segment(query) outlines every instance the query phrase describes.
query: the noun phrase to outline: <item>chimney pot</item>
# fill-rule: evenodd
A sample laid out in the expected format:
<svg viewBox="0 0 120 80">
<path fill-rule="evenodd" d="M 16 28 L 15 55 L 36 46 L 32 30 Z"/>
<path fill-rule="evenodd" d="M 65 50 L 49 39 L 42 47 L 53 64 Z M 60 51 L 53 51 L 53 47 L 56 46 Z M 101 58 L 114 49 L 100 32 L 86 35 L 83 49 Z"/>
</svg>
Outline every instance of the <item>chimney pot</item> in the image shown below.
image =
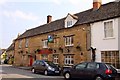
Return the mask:
<svg viewBox="0 0 120 80">
<path fill-rule="evenodd" d="M 47 17 L 47 23 L 50 23 L 52 21 L 52 17 L 53 16 L 49 15 Z"/>
<path fill-rule="evenodd" d="M 102 0 L 93 0 L 93 9 L 96 10 L 100 8 L 102 3 Z"/>
</svg>

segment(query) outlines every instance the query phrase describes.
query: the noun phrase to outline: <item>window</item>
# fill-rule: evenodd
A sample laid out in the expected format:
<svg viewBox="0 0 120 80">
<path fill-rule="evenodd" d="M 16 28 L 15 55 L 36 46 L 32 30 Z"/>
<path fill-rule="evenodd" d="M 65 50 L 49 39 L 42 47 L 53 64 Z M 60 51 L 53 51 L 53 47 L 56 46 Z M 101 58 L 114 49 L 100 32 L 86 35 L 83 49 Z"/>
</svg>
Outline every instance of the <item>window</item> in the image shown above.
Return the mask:
<svg viewBox="0 0 120 80">
<path fill-rule="evenodd" d="M 108 38 L 113 37 L 113 21 L 107 21 L 109 22 L 104 22 L 104 34 L 105 38 Z"/>
<path fill-rule="evenodd" d="M 25 41 L 25 46 L 27 49 L 29 42 L 29 41 L 28 37 Z"/>
<path fill-rule="evenodd" d="M 94 63 L 88 63 L 87 68 L 90 69 L 95 69 L 96 68 L 96 64 Z"/>
<path fill-rule="evenodd" d="M 74 55 L 65 55 L 64 62 L 65 65 L 73 65 L 74 64 L 74 60 L 72 59 L 74 59 L 73 56 Z"/>
<path fill-rule="evenodd" d="M 73 46 L 73 36 L 68 36 L 70 37 L 65 37 L 65 46 Z"/>
<path fill-rule="evenodd" d="M 40 64 L 40 61 L 36 61 L 36 64 Z"/>
<path fill-rule="evenodd" d="M 82 64 L 78 64 L 75 68 L 76 69 L 84 69 L 85 68 L 87 63 L 80 63 Z"/>
<path fill-rule="evenodd" d="M 48 40 L 43 40 L 43 48 L 47 48 L 48 46 Z"/>
<path fill-rule="evenodd" d="M 67 27 L 70 27 L 72 25 L 72 21 L 67 21 Z"/>
<path fill-rule="evenodd" d="M 41 55 L 42 59 L 43 60 L 48 60 L 48 55 L 47 54 L 43 54 Z"/>
<path fill-rule="evenodd" d="M 56 64 L 58 64 L 58 55 L 54 55 L 53 58 L 53 62 Z"/>
<path fill-rule="evenodd" d="M 120 60 L 119 62 L 120 58 L 119 60 L 120 56 L 119 58 L 120 54 L 119 56 L 119 51 L 103 51 L 102 50 L 101 55 L 102 62 L 113 65 L 114 66 L 117 68 L 120 68 Z"/>
<path fill-rule="evenodd" d="M 20 40 L 19 43 L 19 47 L 21 50 L 22 46 L 22 40 Z"/>
</svg>

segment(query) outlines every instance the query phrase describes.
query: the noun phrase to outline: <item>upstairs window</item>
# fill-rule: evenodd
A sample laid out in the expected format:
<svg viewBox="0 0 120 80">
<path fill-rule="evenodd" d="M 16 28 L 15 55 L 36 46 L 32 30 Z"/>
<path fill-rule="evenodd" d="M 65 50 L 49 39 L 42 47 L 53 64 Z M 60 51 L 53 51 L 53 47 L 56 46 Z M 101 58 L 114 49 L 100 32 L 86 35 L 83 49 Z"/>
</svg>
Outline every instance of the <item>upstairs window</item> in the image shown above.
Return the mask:
<svg viewBox="0 0 120 80">
<path fill-rule="evenodd" d="M 48 40 L 43 40 L 43 48 L 48 48 Z"/>
<path fill-rule="evenodd" d="M 19 43 L 19 47 L 21 50 L 22 46 L 22 40 L 20 40 Z"/>
<path fill-rule="evenodd" d="M 69 37 L 65 37 L 65 46 L 73 46 L 73 36 L 67 36 Z"/>
<path fill-rule="evenodd" d="M 114 36 L 113 33 L 113 21 L 107 21 L 109 22 L 104 22 L 104 34 L 105 38 L 110 38 Z"/>
<path fill-rule="evenodd" d="M 25 46 L 27 49 L 29 42 L 29 41 L 28 37 L 25 41 Z"/>
<path fill-rule="evenodd" d="M 70 27 L 72 25 L 72 21 L 67 21 L 67 27 Z"/>
</svg>

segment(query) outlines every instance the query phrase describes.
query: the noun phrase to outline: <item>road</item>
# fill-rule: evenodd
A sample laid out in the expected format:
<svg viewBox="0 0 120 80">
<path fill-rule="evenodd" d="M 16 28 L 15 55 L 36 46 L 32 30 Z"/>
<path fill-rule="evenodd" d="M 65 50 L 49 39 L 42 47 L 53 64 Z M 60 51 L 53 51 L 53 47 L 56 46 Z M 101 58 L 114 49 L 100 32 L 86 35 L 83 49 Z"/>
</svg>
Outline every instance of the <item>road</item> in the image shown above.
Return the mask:
<svg viewBox="0 0 120 80">
<path fill-rule="evenodd" d="M 64 76 L 45 76 L 41 74 L 33 74 L 31 71 L 17 68 L 10 66 L 12 65 L 8 65 L 2 64 L 4 65 L 0 65 L 0 77 L 1 79 L 0 80 L 66 80 L 62 77 Z M 116 78 L 116 80 L 120 80 L 120 76 L 119 78 Z"/>
<path fill-rule="evenodd" d="M 34 74 L 30 71 L 29 70 L 25 70 L 13 67 L 9 65 L 7 65 L 3 64 L 5 65 L 0 65 L 0 76 L 2 80 L 22 80 L 20 79 L 25 80 L 64 80 L 63 77 L 64 76 L 45 76 L 41 74 Z"/>
</svg>

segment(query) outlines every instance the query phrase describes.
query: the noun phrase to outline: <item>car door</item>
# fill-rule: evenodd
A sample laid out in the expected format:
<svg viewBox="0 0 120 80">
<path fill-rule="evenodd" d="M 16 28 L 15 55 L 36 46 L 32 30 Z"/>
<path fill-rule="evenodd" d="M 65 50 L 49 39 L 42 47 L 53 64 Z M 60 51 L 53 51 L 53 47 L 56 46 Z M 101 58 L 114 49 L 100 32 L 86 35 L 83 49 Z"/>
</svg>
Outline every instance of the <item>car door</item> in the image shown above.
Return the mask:
<svg viewBox="0 0 120 80">
<path fill-rule="evenodd" d="M 71 73 L 72 77 L 77 78 L 83 78 L 84 76 L 84 70 L 86 67 L 87 63 L 81 63 L 73 67 L 73 70 L 72 68 Z"/>
<path fill-rule="evenodd" d="M 97 66 L 100 66 L 96 63 L 92 62 L 91 64 L 91 62 L 89 63 L 88 64 L 84 72 L 85 72 L 85 78 L 88 79 L 93 79 L 96 74 L 97 74 L 96 69 L 97 71 Z"/>
<path fill-rule="evenodd" d="M 38 72 L 39 72 L 39 61 L 36 61 L 36 63 L 34 65 L 35 70 Z"/>
<path fill-rule="evenodd" d="M 40 72 L 44 72 L 46 68 L 46 66 L 44 62 L 42 61 L 40 61 L 39 66 L 39 70 Z"/>
</svg>

